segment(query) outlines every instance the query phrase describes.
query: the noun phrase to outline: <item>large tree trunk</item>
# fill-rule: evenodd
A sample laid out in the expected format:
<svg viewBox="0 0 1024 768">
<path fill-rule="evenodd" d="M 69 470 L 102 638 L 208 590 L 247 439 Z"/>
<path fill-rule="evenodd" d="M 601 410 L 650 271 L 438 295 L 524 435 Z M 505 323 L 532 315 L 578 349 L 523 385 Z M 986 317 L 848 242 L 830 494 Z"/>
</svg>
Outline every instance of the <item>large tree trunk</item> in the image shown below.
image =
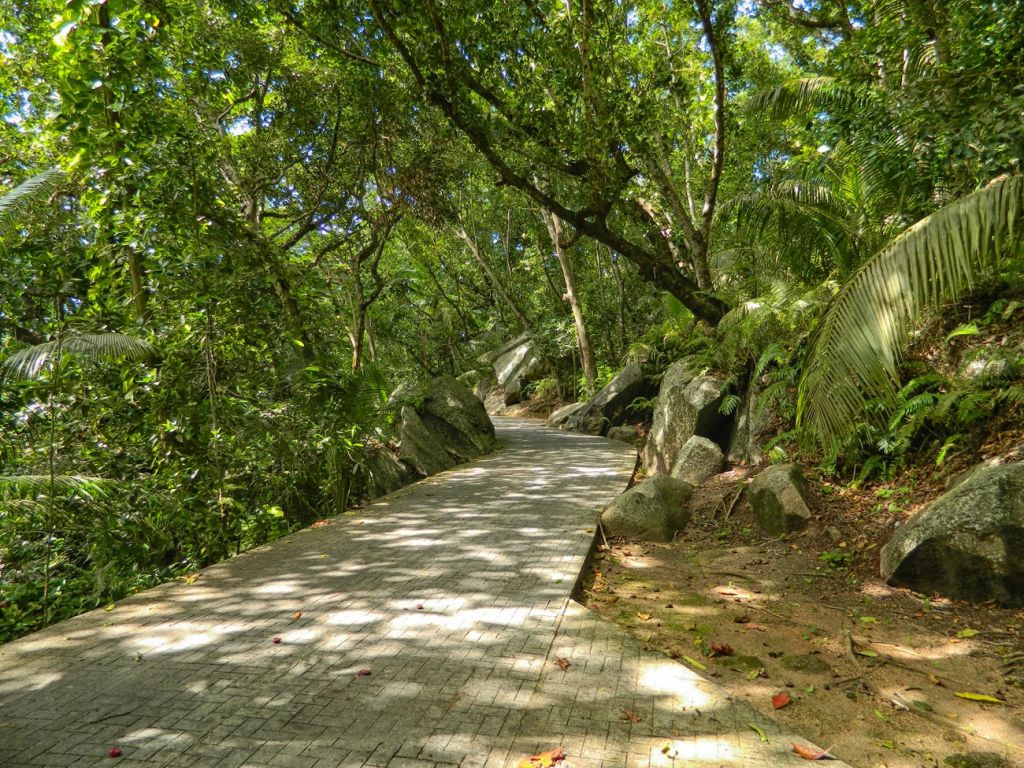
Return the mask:
<svg viewBox="0 0 1024 768">
<path fill-rule="evenodd" d="M 586 395 L 588 399 L 594 395 L 597 377 L 595 357 L 576 290 L 573 271 L 563 237 L 564 230 L 562 221 L 553 213 L 542 208 L 541 214 L 554 247 L 563 276 L 565 285 L 565 294 L 563 298 L 570 304 L 578 343 L 585 381 Z"/>
</svg>

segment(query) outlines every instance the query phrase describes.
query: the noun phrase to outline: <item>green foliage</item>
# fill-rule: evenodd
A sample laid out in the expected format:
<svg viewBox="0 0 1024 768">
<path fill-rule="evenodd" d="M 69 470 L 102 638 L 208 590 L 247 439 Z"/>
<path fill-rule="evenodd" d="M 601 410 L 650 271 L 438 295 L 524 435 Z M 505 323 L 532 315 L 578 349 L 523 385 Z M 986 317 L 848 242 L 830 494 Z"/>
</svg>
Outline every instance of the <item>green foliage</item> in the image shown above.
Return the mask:
<svg viewBox="0 0 1024 768">
<path fill-rule="evenodd" d="M 997 180 L 984 189 L 954 203 L 918 223 L 862 267 L 843 288 L 830 307 L 812 343 L 801 380 L 799 401 L 800 423 L 824 445 L 834 446 L 847 435 L 871 396 L 892 403 L 898 391 L 898 364 L 909 328 L 921 309 L 961 295 L 984 277 L 994 275 L 1002 263 L 1005 250 L 1014 256 L 1014 225 L 1024 206 L 1024 176 L 1015 175 Z"/>
</svg>

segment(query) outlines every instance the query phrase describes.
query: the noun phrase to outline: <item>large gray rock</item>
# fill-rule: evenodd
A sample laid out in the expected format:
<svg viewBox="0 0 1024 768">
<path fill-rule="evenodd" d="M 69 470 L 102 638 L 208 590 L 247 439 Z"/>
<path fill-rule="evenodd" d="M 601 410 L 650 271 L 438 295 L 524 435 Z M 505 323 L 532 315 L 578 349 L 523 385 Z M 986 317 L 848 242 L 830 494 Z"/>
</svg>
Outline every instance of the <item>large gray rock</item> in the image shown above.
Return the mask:
<svg viewBox="0 0 1024 768">
<path fill-rule="evenodd" d="M 407 394 L 403 396 L 408 401 L 401 405 L 399 421 L 399 458 L 423 475 L 431 475 L 493 450 L 497 444 L 493 426 L 481 402 L 467 389 L 452 377 L 439 377 L 423 390 L 418 398 Z"/>
<path fill-rule="evenodd" d="M 586 401 L 569 404 L 558 409 L 551 413 L 546 422 L 546 426 L 556 428 L 561 428 L 572 415 L 588 405 Z"/>
<path fill-rule="evenodd" d="M 762 447 L 762 437 L 772 418 L 769 408 L 758 402 L 761 394 L 760 388 L 752 388 L 743 398 L 736 411 L 729 437 L 726 458 L 731 464 L 745 464 L 753 466 L 760 464 L 764 457 Z"/>
<path fill-rule="evenodd" d="M 638 363 L 630 363 L 621 371 L 582 408 L 572 413 L 561 428 L 566 430 L 596 435 L 604 435 L 609 427 L 619 425 L 625 416 L 627 407 L 636 399 L 650 394 L 651 389 Z"/>
<path fill-rule="evenodd" d="M 727 388 L 723 376 L 716 374 L 699 376 L 689 362 L 684 360 L 673 363 L 666 371 L 662 379 L 651 430 L 644 448 L 644 465 L 650 474 L 669 474 L 683 445 L 695 434 L 717 441 L 727 426 L 729 419 L 718 411 Z"/>
<path fill-rule="evenodd" d="M 365 466 L 368 476 L 366 486 L 367 495 L 372 499 L 395 491 L 413 481 L 416 476 L 414 471 L 407 465 L 400 461 L 393 451 L 388 446 L 381 446 L 369 451 L 365 460 Z"/>
<path fill-rule="evenodd" d="M 924 594 L 938 593 L 950 598 L 977 601 L 995 600 L 1007 607 L 1024 607 L 1024 463 L 983 467 L 970 473 L 963 482 L 930 504 L 899 529 L 881 551 L 881 574 L 891 584 L 905 586 Z"/>
<path fill-rule="evenodd" d="M 417 411 L 410 405 L 402 405 L 400 412 L 399 441 L 400 439 L 399 458 L 412 467 L 421 475 L 428 476 L 445 470 L 455 466 L 456 461 L 444 448 L 437 436 L 425 425 Z"/>
<path fill-rule="evenodd" d="M 671 476 L 694 485 L 699 485 L 720 472 L 722 467 L 723 455 L 721 448 L 714 442 L 706 438 L 694 435 L 682 447 L 671 470 Z"/>
<path fill-rule="evenodd" d="M 661 476 L 650 479 L 628 490 L 613 501 L 601 516 L 601 523 L 607 535 L 662 542 L 672 541 L 675 533 L 685 528 L 690 516 L 688 501 L 693 489 L 691 485 L 675 478 Z"/>
<path fill-rule="evenodd" d="M 794 464 L 785 464 L 768 468 L 755 477 L 749 488 L 748 495 L 751 508 L 760 525 L 768 534 L 778 536 L 799 530 L 806 526 L 812 514 L 806 499 L 806 488 L 800 469 Z"/>
<path fill-rule="evenodd" d="M 506 345 L 498 351 L 492 364 L 498 386 L 504 389 L 504 402 L 506 406 L 515 404 L 521 401 L 525 386 L 543 375 L 544 367 L 543 362 L 537 353 L 534 343 L 525 335 Z"/>
</svg>

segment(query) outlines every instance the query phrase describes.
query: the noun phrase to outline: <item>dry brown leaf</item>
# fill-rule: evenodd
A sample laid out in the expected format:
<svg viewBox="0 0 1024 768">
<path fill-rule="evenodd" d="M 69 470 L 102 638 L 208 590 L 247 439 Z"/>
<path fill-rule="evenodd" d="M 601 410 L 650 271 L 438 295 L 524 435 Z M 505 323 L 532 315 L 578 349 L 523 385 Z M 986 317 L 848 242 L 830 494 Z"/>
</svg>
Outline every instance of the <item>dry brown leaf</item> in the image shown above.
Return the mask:
<svg viewBox="0 0 1024 768">
<path fill-rule="evenodd" d="M 641 722 L 642 718 L 639 714 L 630 710 L 623 708 L 621 711 L 620 719 L 632 723 L 637 723 Z"/>
<path fill-rule="evenodd" d="M 816 760 L 833 759 L 829 754 L 831 748 L 823 750 L 818 748 L 809 747 L 791 742 L 792 747 L 792 751 L 805 760 Z"/>
<path fill-rule="evenodd" d="M 517 768 L 550 768 L 565 759 L 565 753 L 560 747 L 555 749 L 539 753 L 528 758 L 523 758 L 518 764 Z"/>
<path fill-rule="evenodd" d="M 640 620 L 645 621 L 649 621 L 653 616 L 649 613 L 636 612 L 636 615 Z"/>
<path fill-rule="evenodd" d="M 559 656 L 555 658 L 555 663 L 563 672 L 569 668 L 570 664 L 569 660 L 563 656 Z"/>
</svg>

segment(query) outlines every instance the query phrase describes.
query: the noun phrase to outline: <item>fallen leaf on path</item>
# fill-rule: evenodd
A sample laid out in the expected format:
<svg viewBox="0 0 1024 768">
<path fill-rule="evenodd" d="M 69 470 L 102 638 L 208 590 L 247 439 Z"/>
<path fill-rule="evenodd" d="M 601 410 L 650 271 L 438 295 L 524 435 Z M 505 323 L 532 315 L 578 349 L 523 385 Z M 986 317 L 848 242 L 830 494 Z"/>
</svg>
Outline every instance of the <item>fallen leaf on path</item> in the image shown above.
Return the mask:
<svg viewBox="0 0 1024 768">
<path fill-rule="evenodd" d="M 639 714 L 630 710 L 623 708 L 621 711 L 620 719 L 632 723 L 637 723 L 641 722 L 642 718 Z"/>
<path fill-rule="evenodd" d="M 765 632 L 769 631 L 769 627 L 765 625 L 752 622 L 748 622 L 746 626 L 747 631 L 756 631 Z"/>
<path fill-rule="evenodd" d="M 878 656 L 878 654 L 876 651 L 868 649 L 857 649 L 856 654 L 870 658 L 874 658 Z"/>
<path fill-rule="evenodd" d="M 973 637 L 979 634 L 979 630 L 967 628 L 957 632 L 956 637 L 960 639 L 965 639 Z"/>
<path fill-rule="evenodd" d="M 777 710 L 787 706 L 792 702 L 789 696 L 786 692 L 780 692 L 773 696 L 771 701 L 773 709 Z"/>
<path fill-rule="evenodd" d="M 983 702 L 1004 704 L 1005 702 L 999 699 L 989 695 L 967 692 L 954 692 L 955 696 L 960 698 L 979 702 Z"/>
<path fill-rule="evenodd" d="M 279 644 L 282 642 L 282 638 L 276 636 L 272 638 L 271 642 L 274 644 Z"/>
<path fill-rule="evenodd" d="M 331 520 L 322 519 L 316 521 L 311 524 L 310 528 L 318 528 L 326 526 L 331 524 Z"/>
<path fill-rule="evenodd" d="M 568 670 L 570 663 L 568 659 L 562 656 L 560 656 L 555 658 L 555 664 L 563 671 Z"/>
<path fill-rule="evenodd" d="M 422 604 L 418 604 L 415 606 L 416 610 L 422 610 L 424 609 L 424 605 Z"/>
<path fill-rule="evenodd" d="M 730 644 L 722 643 L 711 643 L 710 647 L 711 655 L 712 657 L 721 656 L 729 656 L 733 655 L 734 651 Z"/>
<path fill-rule="evenodd" d="M 829 760 L 834 759 L 829 753 L 831 748 L 823 750 L 818 748 L 814 748 L 801 745 L 792 742 L 792 751 L 804 759 L 809 760 Z"/>
<path fill-rule="evenodd" d="M 104 607 L 105 611 L 109 612 L 115 609 L 116 605 L 114 603 L 110 603 Z"/>
<path fill-rule="evenodd" d="M 115 747 L 110 749 L 108 753 L 108 757 L 113 758 L 122 756 L 122 749 Z"/>
<path fill-rule="evenodd" d="M 645 621 L 649 621 L 653 616 L 649 613 L 645 613 L 637 612 L 636 615 L 640 620 Z"/>
<path fill-rule="evenodd" d="M 934 673 L 929 673 L 928 678 L 931 683 L 937 686 L 944 687 L 942 682 Z"/>
<path fill-rule="evenodd" d="M 698 669 L 706 671 L 707 667 L 694 659 L 688 656 L 682 656 L 683 660 L 688 664 Z"/>
<path fill-rule="evenodd" d="M 370 669 L 360 669 L 356 674 L 357 678 L 358 677 L 368 676 L 372 674 Z"/>
<path fill-rule="evenodd" d="M 550 768 L 565 759 L 565 753 L 560 747 L 555 749 L 543 752 L 521 760 L 516 768 Z"/>
<path fill-rule="evenodd" d="M 296 620 L 300 619 L 303 615 L 303 611 L 295 611 L 293 615 Z"/>
</svg>

